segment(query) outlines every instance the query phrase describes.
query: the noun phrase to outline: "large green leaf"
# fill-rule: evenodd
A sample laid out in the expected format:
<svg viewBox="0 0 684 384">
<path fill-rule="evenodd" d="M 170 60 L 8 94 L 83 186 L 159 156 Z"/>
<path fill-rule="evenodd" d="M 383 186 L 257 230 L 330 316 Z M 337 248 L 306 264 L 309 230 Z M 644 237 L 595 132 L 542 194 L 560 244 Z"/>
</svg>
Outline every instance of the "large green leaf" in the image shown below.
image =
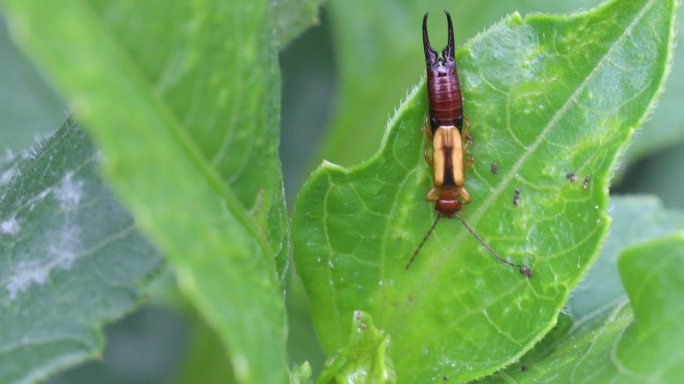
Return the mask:
<svg viewBox="0 0 684 384">
<path fill-rule="evenodd" d="M 107 177 L 140 224 L 165 253 L 178 275 L 181 288 L 228 346 L 238 382 L 286 382 L 285 318 L 279 281 L 284 275 L 288 249 L 287 226 L 278 157 L 279 76 L 269 1 L 219 1 L 199 3 L 165 0 L 138 2 L 72 0 L 58 3 L 5 0 L 11 28 L 19 41 L 71 102 L 79 117 L 86 121 L 102 150 Z"/>
<path fill-rule="evenodd" d="M 684 305 L 681 299 L 684 289 L 684 232 L 633 246 L 620 255 L 618 262 L 620 272 L 629 300 L 625 297 L 613 305 L 575 322 L 570 330 L 547 347 L 545 352 L 523 360 L 520 365 L 500 373 L 484 382 L 521 383 L 555 382 L 574 383 L 674 383 L 680 381 L 684 371 L 684 354 L 681 348 L 681 341 L 684 334 L 684 323 L 680 320 L 684 314 Z"/>
<path fill-rule="evenodd" d="M 160 266 L 162 259 L 153 246 L 139 234 L 132 219 L 115 200 L 109 189 L 100 178 L 97 171 L 97 155 L 89 139 L 68 121 L 52 138 L 25 154 L 3 160 L 0 170 L 3 174 L 0 193 L 0 382 L 34 382 L 59 369 L 99 355 L 103 347 L 102 324 L 120 317 L 131 309 L 140 298 L 143 285 Z"/>
<path fill-rule="evenodd" d="M 535 15 L 523 20 L 516 14 L 500 22 L 470 42 L 456 54 L 464 80 L 465 111 L 472 124 L 474 167 L 467 172 L 466 186 L 475 200 L 466 207 L 466 220 L 499 252 L 532 268 L 535 276 L 530 280 L 495 260 L 455 221 L 443 220 L 410 270 L 404 271 L 405 263 L 434 219 L 432 208 L 421 200 L 430 187 L 429 170 L 422 160 L 421 124 L 427 107 L 423 81 L 412 91 L 391 122 L 379 153 L 368 162 L 348 170 L 328 163 L 320 167 L 307 182 L 297 204 L 294 221 L 295 260 L 310 297 L 317 331 L 328 353 L 343 345 L 351 311 L 366 310 L 393 339 L 391 353 L 400 381 L 421 382 L 445 375 L 460 381 L 475 378 L 500 368 L 524 353 L 554 325 L 557 314 L 573 288 L 595 259 L 610 222 L 606 212 L 609 179 L 617 159 L 662 87 L 673 44 L 675 1 L 642 0 L 610 3 L 593 11 L 566 17 Z M 512 203 L 515 189 L 521 190 L 519 206 Z M 566 178 L 569 171 L 581 177 L 576 184 Z M 491 163 L 498 163 L 498 174 L 490 172 Z"/>
</svg>

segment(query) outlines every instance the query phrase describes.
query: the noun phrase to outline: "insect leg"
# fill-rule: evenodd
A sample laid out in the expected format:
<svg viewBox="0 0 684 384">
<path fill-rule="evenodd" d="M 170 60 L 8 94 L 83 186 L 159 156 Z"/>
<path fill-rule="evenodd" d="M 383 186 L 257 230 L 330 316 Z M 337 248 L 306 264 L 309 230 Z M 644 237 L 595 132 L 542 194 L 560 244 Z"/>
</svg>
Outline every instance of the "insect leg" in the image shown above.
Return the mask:
<svg viewBox="0 0 684 384">
<path fill-rule="evenodd" d="M 441 188 L 439 187 L 433 186 L 429 192 L 426 197 L 426 201 L 430 201 L 430 202 L 434 201 L 438 199 L 441 192 Z"/>
<path fill-rule="evenodd" d="M 470 124 L 468 119 L 464 117 L 465 126 L 462 130 L 461 133 L 461 137 L 464 141 L 469 134 L 470 128 Z"/>
<path fill-rule="evenodd" d="M 474 157 L 468 150 L 472 143 L 472 137 L 468 134 L 470 130 L 470 124 L 468 119 L 464 117 L 465 123 L 465 127 L 461 133 L 461 137 L 465 142 L 463 148 L 463 152 L 466 159 L 464 163 L 464 168 L 470 168 L 474 162 Z"/>
<path fill-rule="evenodd" d="M 464 186 L 458 186 L 457 188 L 457 192 L 463 199 L 464 200 L 463 203 L 466 204 L 470 203 L 472 200 L 472 199 L 467 191 Z"/>
<path fill-rule="evenodd" d="M 425 121 L 422 127 L 422 130 L 426 138 L 426 140 L 424 144 L 423 153 L 424 158 L 430 168 L 434 167 L 433 166 L 433 161 L 429 153 L 429 148 L 433 140 L 433 135 L 432 131 L 430 127 L 429 118 L 430 117 L 426 116 Z"/>
<path fill-rule="evenodd" d="M 466 136 L 466 141 L 463 148 L 464 158 L 465 156 L 464 168 L 468 168 L 471 167 L 474 162 L 474 156 L 470 153 L 468 149 L 472 144 L 472 136 Z"/>
</svg>

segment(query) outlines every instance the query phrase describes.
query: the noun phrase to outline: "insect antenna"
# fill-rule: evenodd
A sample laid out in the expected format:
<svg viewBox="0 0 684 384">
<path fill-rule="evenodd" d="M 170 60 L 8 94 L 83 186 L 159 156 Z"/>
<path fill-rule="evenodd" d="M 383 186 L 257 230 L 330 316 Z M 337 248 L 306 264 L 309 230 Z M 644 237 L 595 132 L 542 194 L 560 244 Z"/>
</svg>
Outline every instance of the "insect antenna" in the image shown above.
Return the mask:
<svg viewBox="0 0 684 384">
<path fill-rule="evenodd" d="M 434 222 L 418 246 L 405 266 L 405 269 L 408 269 L 411 265 L 415 259 L 419 252 L 426 242 L 431 235 L 438 223 L 442 216 L 441 214 L 438 214 Z"/>
<path fill-rule="evenodd" d="M 519 272 L 525 275 L 526 277 L 531 278 L 533 274 L 531 269 L 529 267 L 511 262 L 501 256 L 496 252 L 475 232 L 465 221 L 458 213 L 453 214 L 464 226 L 471 234 L 474 238 L 478 240 L 489 252 L 492 255 L 500 261 L 512 267 L 518 268 Z"/>
</svg>

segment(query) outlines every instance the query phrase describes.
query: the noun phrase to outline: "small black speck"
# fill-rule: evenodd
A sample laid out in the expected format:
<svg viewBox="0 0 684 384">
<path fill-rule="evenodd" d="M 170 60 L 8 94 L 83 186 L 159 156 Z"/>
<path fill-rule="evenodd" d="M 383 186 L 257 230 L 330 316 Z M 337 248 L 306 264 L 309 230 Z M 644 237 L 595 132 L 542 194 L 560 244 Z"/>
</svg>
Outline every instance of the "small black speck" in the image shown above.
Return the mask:
<svg viewBox="0 0 684 384">
<path fill-rule="evenodd" d="M 513 202 L 514 206 L 519 206 L 520 196 L 520 191 L 519 189 L 515 189 L 514 193 Z"/>
<path fill-rule="evenodd" d="M 449 380 L 448 375 L 444 375 L 443 377 L 443 381 L 448 381 Z"/>
<path fill-rule="evenodd" d="M 360 320 L 362 315 L 360 310 L 359 312 L 358 310 L 354 312 L 354 316 L 356 320 Z"/>
<path fill-rule="evenodd" d="M 366 328 L 368 326 L 364 323 L 361 323 L 359 326 L 360 329 L 362 330 Z"/>
<path fill-rule="evenodd" d="M 529 370 L 527 369 L 529 369 L 527 365 L 523 365 L 520 367 L 522 372 L 525 372 Z"/>
<path fill-rule="evenodd" d="M 573 183 L 578 181 L 578 177 L 575 173 L 571 172 L 570 172 L 566 174 L 566 178 L 567 178 Z"/>
<path fill-rule="evenodd" d="M 493 174 L 497 174 L 498 170 L 498 167 L 496 163 L 492 163 L 491 167 L 491 171 Z"/>
<path fill-rule="evenodd" d="M 529 279 L 530 279 L 533 277 L 533 273 L 531 269 L 529 267 L 523 266 L 521 268 L 520 266 L 519 272 L 523 274 Z"/>
<path fill-rule="evenodd" d="M 589 187 L 590 178 L 589 176 L 585 176 L 584 180 L 583 185 L 582 185 L 584 189 L 588 189 Z"/>
</svg>

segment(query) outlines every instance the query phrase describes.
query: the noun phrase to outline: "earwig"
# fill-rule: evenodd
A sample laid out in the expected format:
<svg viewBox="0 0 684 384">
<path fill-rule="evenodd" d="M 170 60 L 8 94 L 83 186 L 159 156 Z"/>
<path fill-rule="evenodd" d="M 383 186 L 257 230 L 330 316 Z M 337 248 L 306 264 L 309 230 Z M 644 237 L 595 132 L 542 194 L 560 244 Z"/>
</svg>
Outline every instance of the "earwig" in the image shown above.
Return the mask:
<svg viewBox="0 0 684 384">
<path fill-rule="evenodd" d="M 463 114 L 463 100 L 457 71 L 452 21 L 449 13 L 445 10 L 448 26 L 448 42 L 440 57 L 430 44 L 427 28 L 427 13 L 423 16 L 422 34 L 427 70 L 427 82 L 429 110 L 423 130 L 427 138 L 423 151 L 424 158 L 433 171 L 433 186 L 426 197 L 426 201 L 435 202 L 437 217 L 404 268 L 409 268 L 423 246 L 432 234 L 441 218 L 457 218 L 468 231 L 490 254 L 503 263 L 516 268 L 529 278 L 533 273 L 528 267 L 510 262 L 497 253 L 470 227 L 459 213 L 463 206 L 471 202 L 472 198 L 464 187 L 465 177 L 465 169 L 473 165 L 474 157 L 467 151 L 472 143 L 472 137 L 468 135 L 470 128 L 470 124 Z M 433 147 L 430 155 L 430 143 Z"/>
</svg>

